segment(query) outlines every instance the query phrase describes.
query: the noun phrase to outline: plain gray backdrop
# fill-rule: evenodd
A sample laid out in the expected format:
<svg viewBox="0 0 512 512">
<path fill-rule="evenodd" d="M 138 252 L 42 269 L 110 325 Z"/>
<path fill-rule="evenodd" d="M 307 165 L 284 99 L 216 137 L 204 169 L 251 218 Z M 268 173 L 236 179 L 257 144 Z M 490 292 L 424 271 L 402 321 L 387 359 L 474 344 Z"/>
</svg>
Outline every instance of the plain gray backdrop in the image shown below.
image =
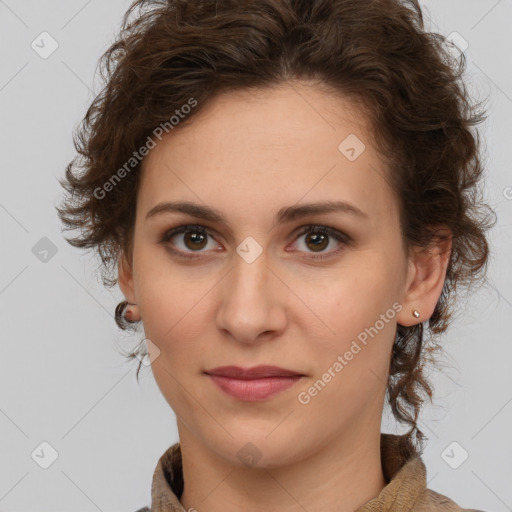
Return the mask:
<svg viewBox="0 0 512 512">
<path fill-rule="evenodd" d="M 118 289 L 107 290 L 100 284 L 97 259 L 66 244 L 54 206 L 60 202 L 62 191 L 57 181 L 74 155 L 71 135 L 99 88 L 94 74 L 98 58 L 114 39 L 129 0 L 70 0 L 66 1 L 0 0 L 0 64 L 1 159 L 0 216 L 1 235 L 0 296 L 0 330 L 2 338 L 0 365 L 0 511 L 132 512 L 150 503 L 150 484 L 157 460 L 167 448 L 178 440 L 174 414 L 157 387 L 149 368 L 143 366 L 138 385 L 135 376 L 137 361 L 126 362 L 119 351 L 132 349 L 143 336 L 129 336 L 119 331 L 113 320 L 114 307 L 123 297 Z M 481 127 L 487 170 L 485 193 L 499 220 L 491 235 L 492 252 L 488 285 L 472 294 L 444 338 L 444 367 L 430 375 L 435 389 L 434 404 L 425 406 L 419 426 L 429 438 L 423 457 L 427 467 L 428 487 L 455 500 L 461 507 L 496 512 L 512 511 L 512 442 L 510 438 L 512 419 L 512 347 L 509 321 L 512 316 L 512 176 L 510 162 L 512 151 L 512 0 L 439 0 L 423 2 L 428 27 L 445 35 L 457 32 L 467 43 L 467 83 L 477 97 L 489 97 L 487 122 Z M 403 432 L 403 427 L 396 428 L 386 405 L 382 431 Z"/>
</svg>

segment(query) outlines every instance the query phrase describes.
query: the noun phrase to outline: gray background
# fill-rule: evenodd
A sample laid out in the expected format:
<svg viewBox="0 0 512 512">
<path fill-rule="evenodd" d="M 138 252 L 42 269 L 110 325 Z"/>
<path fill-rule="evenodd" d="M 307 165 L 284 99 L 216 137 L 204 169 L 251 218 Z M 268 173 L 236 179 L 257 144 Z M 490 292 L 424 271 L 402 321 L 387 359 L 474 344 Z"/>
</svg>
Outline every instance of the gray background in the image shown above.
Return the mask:
<svg viewBox="0 0 512 512">
<path fill-rule="evenodd" d="M 113 40 L 129 0 L 70 0 L 66 1 L 0 0 L 0 71 L 1 150 L 0 224 L 1 228 L 0 303 L 0 327 L 3 354 L 0 360 L 0 511 L 133 511 L 150 503 L 150 482 L 158 457 L 178 439 L 174 414 L 161 394 L 149 369 L 143 366 L 139 386 L 135 380 L 136 361 L 127 363 L 119 351 L 133 349 L 141 337 L 120 333 L 113 320 L 114 307 L 123 298 L 118 289 L 105 290 L 99 282 L 98 263 L 90 253 L 83 253 L 65 243 L 54 207 L 62 193 L 57 181 L 74 154 L 71 135 L 98 88 L 94 73 L 99 56 Z M 488 121 L 481 128 L 486 146 L 488 173 L 485 192 L 499 219 L 491 238 L 490 284 L 472 295 L 443 340 L 445 369 L 432 373 L 436 402 L 425 408 L 419 426 L 430 438 L 424 453 L 429 487 L 455 500 L 460 506 L 498 512 L 512 510 L 512 444 L 510 437 L 512 418 L 512 348 L 509 321 L 512 314 L 512 235 L 512 177 L 510 166 L 512 125 L 511 0 L 438 0 L 425 2 L 428 26 L 446 35 L 456 31 L 467 41 L 468 83 L 476 95 L 490 96 Z M 44 30 L 50 33 L 60 46 L 45 60 L 30 45 Z M 42 469 L 31 454 L 38 448 L 40 463 L 51 451 L 39 445 L 46 440 L 58 453 L 58 459 L 47 469 Z M 382 431 L 396 431 L 386 408 Z M 470 457 L 456 469 L 449 467 L 463 455 L 465 449 Z M 54 246 L 54 254 L 40 252 L 49 245 L 46 236 Z"/>
</svg>

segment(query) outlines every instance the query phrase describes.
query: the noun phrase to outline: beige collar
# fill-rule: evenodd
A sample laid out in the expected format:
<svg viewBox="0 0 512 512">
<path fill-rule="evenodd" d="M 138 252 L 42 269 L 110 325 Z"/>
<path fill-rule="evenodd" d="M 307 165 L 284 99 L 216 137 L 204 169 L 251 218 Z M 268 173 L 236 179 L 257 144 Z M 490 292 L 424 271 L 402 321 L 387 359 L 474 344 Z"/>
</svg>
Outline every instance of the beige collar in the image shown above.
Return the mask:
<svg viewBox="0 0 512 512">
<path fill-rule="evenodd" d="M 384 475 L 388 483 L 377 496 L 358 508 L 355 512 L 394 512 L 435 511 L 458 512 L 463 510 L 452 501 L 426 488 L 426 467 L 408 437 L 391 434 L 381 433 L 381 458 Z M 166 450 L 159 460 L 154 472 L 151 491 L 152 499 L 151 512 L 187 512 L 178 500 L 183 491 L 183 481 L 181 451 L 180 444 L 176 443 Z"/>
</svg>

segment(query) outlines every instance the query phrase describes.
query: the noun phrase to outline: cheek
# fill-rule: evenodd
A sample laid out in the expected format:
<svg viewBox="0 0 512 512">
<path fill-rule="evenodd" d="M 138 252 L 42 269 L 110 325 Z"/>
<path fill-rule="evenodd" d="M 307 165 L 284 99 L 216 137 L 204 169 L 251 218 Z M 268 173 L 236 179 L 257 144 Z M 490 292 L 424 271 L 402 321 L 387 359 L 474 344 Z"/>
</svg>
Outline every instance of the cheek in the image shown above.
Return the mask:
<svg viewBox="0 0 512 512">
<path fill-rule="evenodd" d="M 193 345 L 186 342 L 197 337 L 201 330 L 201 321 L 207 318 L 205 310 L 208 302 L 207 293 L 210 287 L 205 280 L 185 272 L 176 265 L 172 265 L 166 255 L 156 254 L 149 255 L 140 254 L 136 275 L 137 295 L 146 337 L 152 340 L 159 347 L 162 352 L 168 352 L 185 344 L 191 349 Z"/>
<path fill-rule="evenodd" d="M 140 289 L 141 302 L 143 306 L 141 313 L 143 320 L 145 336 L 155 343 L 159 350 L 158 356 L 152 363 L 151 368 L 156 382 L 166 400 L 177 415 L 183 418 L 203 412 L 197 401 L 190 397 L 200 396 L 200 373 L 205 363 L 203 359 L 205 352 L 203 344 L 207 342 L 207 334 L 205 330 L 210 323 L 211 311 L 207 311 L 208 307 L 208 297 L 204 293 L 210 288 L 199 282 L 191 283 L 176 276 L 180 275 L 176 272 L 172 274 L 148 277 Z"/>
<path fill-rule="evenodd" d="M 334 332 L 317 339 L 314 346 L 310 344 L 311 355 L 316 362 L 314 375 L 300 390 L 310 412 L 319 415 L 326 414 L 335 421 L 343 421 L 358 416 L 365 410 L 379 407 L 385 392 L 391 352 L 396 330 L 396 303 L 391 303 L 386 294 L 376 295 L 358 294 L 356 287 L 353 294 L 340 292 L 335 296 L 324 296 L 324 307 L 325 321 Z M 346 288 L 345 292 L 350 292 L 351 288 Z M 332 406 L 339 403 L 339 407 Z"/>
<path fill-rule="evenodd" d="M 145 332 L 147 337 L 154 340 L 164 350 L 171 350 L 175 345 L 177 349 L 184 344 L 190 351 L 193 346 L 192 340 L 196 339 L 202 334 L 202 327 L 208 314 L 206 310 L 208 302 L 204 295 L 204 287 L 190 287 L 175 280 L 166 285 L 163 281 L 150 285 L 145 286 L 141 295 L 143 306 L 141 311 Z"/>
<path fill-rule="evenodd" d="M 170 324 L 183 308 L 184 304 L 180 303 L 179 297 L 189 293 L 190 287 L 183 282 L 183 271 L 173 262 L 169 253 L 165 250 L 164 246 L 153 240 L 146 240 L 141 234 L 138 240 L 136 236 L 133 258 L 135 287 L 143 318 L 148 324 L 154 324 L 155 318 Z"/>
<path fill-rule="evenodd" d="M 333 338 L 346 340 L 355 337 L 366 328 L 371 327 L 382 315 L 389 311 L 398 296 L 396 284 L 398 276 L 396 270 L 377 257 L 367 257 L 364 263 L 362 257 L 356 257 L 358 261 L 353 264 L 349 264 L 338 272 L 336 276 L 331 276 L 314 296 L 306 289 L 302 290 L 309 298 L 309 302 L 319 311 L 319 316 L 331 329 L 335 334 L 331 333 Z M 387 316 L 392 316 L 393 310 Z"/>
<path fill-rule="evenodd" d="M 328 407 L 329 400 L 340 401 L 347 401 L 347 407 L 360 407 L 356 404 L 365 403 L 375 397 L 380 397 L 381 391 L 385 390 L 390 356 L 396 330 L 396 316 L 401 307 L 397 301 L 396 284 L 399 272 L 386 260 L 376 254 L 366 254 L 366 262 L 360 257 L 342 271 L 336 279 L 322 287 L 322 293 L 317 294 L 316 301 L 309 295 L 310 303 L 314 304 L 323 323 L 329 327 L 317 341 L 316 346 L 309 346 L 318 362 L 313 382 L 319 382 L 315 387 L 322 391 L 311 389 L 312 393 L 318 392 L 318 399 L 314 400 L 318 407 Z"/>
</svg>

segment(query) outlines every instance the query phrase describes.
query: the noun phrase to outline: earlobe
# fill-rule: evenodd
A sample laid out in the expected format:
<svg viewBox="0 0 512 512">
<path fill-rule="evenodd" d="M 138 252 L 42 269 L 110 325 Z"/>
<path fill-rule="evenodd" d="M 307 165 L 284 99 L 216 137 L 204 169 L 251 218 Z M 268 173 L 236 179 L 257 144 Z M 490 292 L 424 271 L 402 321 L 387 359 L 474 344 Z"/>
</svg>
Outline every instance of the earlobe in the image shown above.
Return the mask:
<svg viewBox="0 0 512 512">
<path fill-rule="evenodd" d="M 450 258 L 452 245 L 452 237 L 450 229 L 444 228 L 429 248 L 413 248 L 409 257 L 408 266 L 408 276 L 402 302 L 403 309 L 397 316 L 397 322 L 404 326 L 412 326 L 427 320 L 432 316 L 442 291 Z"/>
</svg>

